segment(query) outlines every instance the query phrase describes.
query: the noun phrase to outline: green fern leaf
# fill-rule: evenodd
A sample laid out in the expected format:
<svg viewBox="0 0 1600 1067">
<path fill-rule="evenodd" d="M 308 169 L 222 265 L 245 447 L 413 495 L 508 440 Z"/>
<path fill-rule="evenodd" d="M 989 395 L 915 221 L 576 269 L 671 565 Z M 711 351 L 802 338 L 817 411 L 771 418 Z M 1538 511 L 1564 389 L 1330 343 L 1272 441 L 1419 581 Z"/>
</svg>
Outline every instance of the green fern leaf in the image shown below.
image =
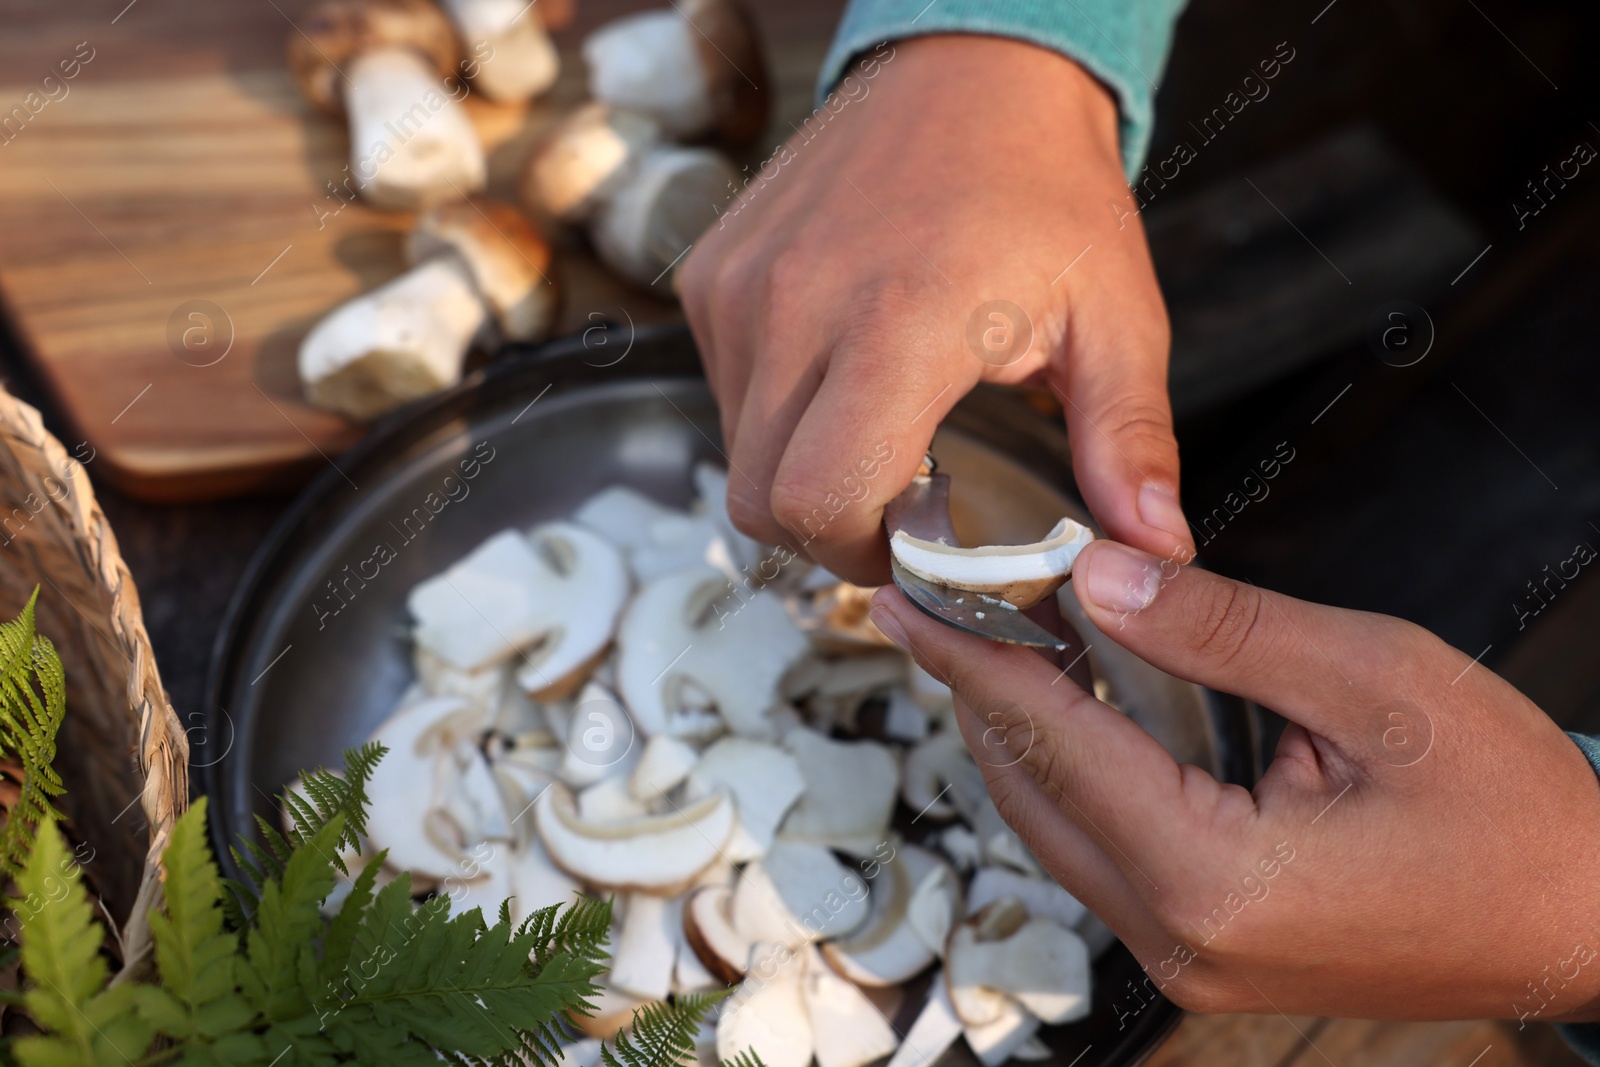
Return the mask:
<svg viewBox="0 0 1600 1067">
<path fill-rule="evenodd" d="M 619 1034 L 612 1045 L 602 1048 L 602 1062 L 608 1067 L 677 1067 L 695 1057 L 694 1040 L 701 1024 L 714 1006 L 731 992 L 725 991 L 678 996 L 673 1003 L 657 1003 L 635 1010 L 630 1030 Z"/>
<path fill-rule="evenodd" d="M 260 902 L 246 936 L 246 958 L 239 971 L 240 985 L 250 1005 L 269 1020 L 279 1022 L 309 1013 L 311 1007 L 302 986 L 302 955 L 314 953 L 314 941 L 322 931 L 320 905 L 334 886 L 335 876 L 330 856 L 343 831 L 343 816 L 337 816 L 290 855 L 280 878 L 270 879 L 261 887 Z"/>
<path fill-rule="evenodd" d="M 62 664 L 50 641 L 35 631 L 34 615 L 38 592 L 37 587 L 17 619 L 0 624 L 0 754 L 16 759 L 22 766 L 21 792 L 0 833 L 0 871 L 15 879 L 29 853 L 36 829 L 44 820 L 62 818 L 49 799 L 62 794 L 65 788 L 53 766 L 56 750 L 56 737 L 65 712 L 65 685 Z"/>
<path fill-rule="evenodd" d="M 161 860 L 165 874 L 165 913 L 153 912 L 149 918 L 162 985 L 160 991 L 180 1009 L 180 1018 L 174 1018 L 161 998 L 147 993 L 140 1006 L 157 1031 L 169 1037 L 213 1039 L 245 1028 L 257 1014 L 237 991 L 235 971 L 238 940 L 223 929 L 222 882 L 207 845 L 206 798 L 201 796 L 178 821 Z"/>
<path fill-rule="evenodd" d="M 741 1052 L 731 1059 L 721 1061 L 720 1067 L 765 1067 L 764 1062 L 754 1050 L 748 1049 Z"/>
<path fill-rule="evenodd" d="M 17 878 L 19 897 L 9 904 L 23 922 L 22 965 L 31 985 L 24 998 L 31 1019 L 48 1034 L 18 1039 L 14 1049 L 23 1067 L 42 1067 L 63 1063 L 119 1067 L 145 1054 L 152 1036 L 148 1023 L 134 1010 L 134 986 L 126 985 L 106 989 L 107 965 L 100 953 L 103 938 L 77 868 L 53 819 L 40 823 L 33 848 Z"/>
<path fill-rule="evenodd" d="M 378 763 L 388 751 L 380 742 L 370 742 L 359 747 L 344 750 L 345 769 L 342 775 L 322 768 L 302 774 L 299 792 L 285 790 L 281 801 L 292 825 L 281 838 L 274 832 L 271 836 L 293 847 L 302 847 L 321 829 L 337 817 L 342 817 L 344 828 L 333 854 L 334 863 L 342 873 L 348 873 L 343 860 L 337 853 L 342 849 L 357 850 L 366 831 L 366 813 L 370 803 L 366 788 Z"/>
</svg>

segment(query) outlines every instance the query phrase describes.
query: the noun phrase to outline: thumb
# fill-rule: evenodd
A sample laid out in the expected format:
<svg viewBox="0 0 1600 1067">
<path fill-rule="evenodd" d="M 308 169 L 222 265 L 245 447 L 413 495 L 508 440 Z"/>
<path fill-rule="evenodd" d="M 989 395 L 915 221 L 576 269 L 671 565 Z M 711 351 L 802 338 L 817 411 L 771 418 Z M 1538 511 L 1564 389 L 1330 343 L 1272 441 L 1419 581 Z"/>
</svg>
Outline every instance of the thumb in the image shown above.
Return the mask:
<svg viewBox="0 0 1600 1067">
<path fill-rule="evenodd" d="M 1111 541 L 1095 541 L 1075 560 L 1072 585 L 1092 623 L 1106 636 L 1168 673 L 1260 703 L 1323 736 L 1338 737 L 1351 732 L 1351 706 L 1364 708 L 1382 701 L 1403 669 L 1409 624 L 1384 616 L 1309 603 L 1148 554 Z"/>
<path fill-rule="evenodd" d="M 1077 484 L 1088 506 L 1110 537 L 1165 557 L 1186 548 L 1192 557 L 1195 544 L 1179 501 L 1179 457 L 1167 391 L 1167 363 L 1164 346 L 1125 344 L 1109 358 L 1088 359 L 1075 352 L 1058 377 L 1057 393 L 1064 406 Z"/>
</svg>

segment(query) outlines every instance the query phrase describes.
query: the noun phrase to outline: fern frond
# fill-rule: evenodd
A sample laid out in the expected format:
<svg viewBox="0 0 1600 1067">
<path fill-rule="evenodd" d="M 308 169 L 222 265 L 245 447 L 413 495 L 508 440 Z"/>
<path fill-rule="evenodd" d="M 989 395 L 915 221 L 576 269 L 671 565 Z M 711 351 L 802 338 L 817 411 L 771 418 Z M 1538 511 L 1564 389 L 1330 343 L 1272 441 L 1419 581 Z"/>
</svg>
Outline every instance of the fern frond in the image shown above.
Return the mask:
<svg viewBox="0 0 1600 1067">
<path fill-rule="evenodd" d="M 16 759 L 23 769 L 20 794 L 0 832 L 0 871 L 15 879 L 29 852 L 37 827 L 45 821 L 62 818 L 49 799 L 62 794 L 65 788 L 53 766 L 56 750 L 56 738 L 65 713 L 65 681 L 61 662 L 50 640 L 34 630 L 38 587 L 16 620 L 0 624 L 0 755 Z"/>
<path fill-rule="evenodd" d="M 764 1061 L 760 1057 L 753 1049 L 746 1049 L 730 1059 L 721 1061 L 720 1067 L 765 1067 Z"/>
<path fill-rule="evenodd" d="M 635 1010 L 631 1027 L 617 1036 L 611 1045 L 602 1048 L 601 1057 L 606 1067 L 678 1067 L 695 1057 L 695 1037 L 708 1014 L 730 991 L 679 995 L 673 1003 L 659 1002 Z"/>
<path fill-rule="evenodd" d="M 224 930 L 221 879 L 207 845 L 206 798 L 201 796 L 177 822 L 163 856 L 165 912 L 152 912 L 149 919 L 162 988 L 141 992 L 141 1011 L 159 1033 L 178 1039 L 212 1039 L 243 1029 L 256 1015 L 237 990 L 234 963 L 239 941 Z"/>
<path fill-rule="evenodd" d="M 285 790 L 282 799 L 290 824 L 284 835 L 272 834 L 287 845 L 297 848 L 305 846 L 316 833 L 336 817 L 343 818 L 344 830 L 332 855 L 334 863 L 341 873 L 349 873 L 338 851 L 344 849 L 357 850 L 366 831 L 366 814 L 369 802 L 366 788 L 377 765 L 388 749 L 376 741 L 343 751 L 345 768 L 342 774 L 320 768 L 302 775 L 299 790 Z"/>
<path fill-rule="evenodd" d="M 551 957 L 558 954 L 568 954 L 584 960 L 598 962 L 605 959 L 610 932 L 613 908 L 611 901 L 592 897 L 581 897 L 567 905 L 552 905 L 536 910 L 523 923 L 519 934 L 525 933 L 532 938 L 533 963 L 536 969 L 542 968 Z"/>
<path fill-rule="evenodd" d="M 133 1009 L 135 993 L 132 983 L 106 989 L 107 965 L 100 952 L 105 935 L 96 920 L 79 872 L 53 819 L 40 823 L 34 845 L 17 878 L 19 896 L 8 904 L 23 922 L 21 963 L 30 983 L 24 999 L 33 1022 L 49 1033 L 19 1039 L 13 1048 L 23 1067 L 50 1067 L 65 1063 L 117 1067 L 144 1055 L 153 1037 L 148 1023 Z"/>
<path fill-rule="evenodd" d="M 343 818 L 337 816 L 290 855 L 280 878 L 270 878 L 261 886 L 260 901 L 246 936 L 246 957 L 240 966 L 240 985 L 249 1004 L 269 1021 L 280 1022 L 308 1012 L 311 1008 L 301 982 L 308 960 L 314 968 L 315 940 L 322 931 L 320 905 L 334 887 L 335 873 L 327 857 L 343 833 Z"/>
</svg>

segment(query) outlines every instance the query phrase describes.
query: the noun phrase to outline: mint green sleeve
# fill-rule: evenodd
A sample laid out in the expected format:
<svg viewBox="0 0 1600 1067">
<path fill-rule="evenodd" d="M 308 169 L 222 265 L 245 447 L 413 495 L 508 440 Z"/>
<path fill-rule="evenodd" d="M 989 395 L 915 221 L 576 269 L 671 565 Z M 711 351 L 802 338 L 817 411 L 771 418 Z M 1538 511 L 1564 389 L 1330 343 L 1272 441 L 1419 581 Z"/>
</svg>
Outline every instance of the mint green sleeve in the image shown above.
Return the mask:
<svg viewBox="0 0 1600 1067">
<path fill-rule="evenodd" d="M 1070 57 L 1112 90 L 1119 104 L 1121 145 L 1125 169 L 1131 181 L 1142 165 L 1151 136 L 1154 96 L 1170 47 L 1174 25 L 1185 0 L 883 0 L 851 0 L 819 74 L 818 103 L 837 84 L 857 56 L 882 44 L 913 36 L 940 33 L 973 33 L 1008 37 L 1030 42 Z"/>
</svg>

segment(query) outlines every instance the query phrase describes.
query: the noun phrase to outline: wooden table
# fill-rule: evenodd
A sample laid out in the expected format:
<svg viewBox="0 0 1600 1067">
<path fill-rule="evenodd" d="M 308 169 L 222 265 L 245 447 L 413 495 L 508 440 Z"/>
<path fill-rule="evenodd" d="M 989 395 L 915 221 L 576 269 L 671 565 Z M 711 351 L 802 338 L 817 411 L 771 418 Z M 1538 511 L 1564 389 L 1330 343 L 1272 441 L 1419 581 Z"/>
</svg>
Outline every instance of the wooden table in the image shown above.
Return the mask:
<svg viewBox="0 0 1600 1067">
<path fill-rule="evenodd" d="M 361 427 L 304 403 L 294 367 L 299 339 L 331 306 L 399 274 L 408 215 L 376 212 L 358 203 L 340 211 L 323 184 L 339 176 L 348 156 L 343 123 L 312 112 L 283 69 L 284 41 L 315 0 L 136 0 L 90 6 L 11 0 L 0 39 L 0 124 L 13 105 L 27 105 L 0 133 L 0 296 L 30 362 L 72 426 L 72 443 L 87 439 L 100 476 L 146 499 L 196 499 L 294 485 L 359 437 Z M 529 108 L 498 106 L 469 96 L 466 106 L 488 150 L 491 194 L 510 198 L 515 174 L 540 131 L 585 98 L 584 73 L 576 46 L 594 25 L 644 4 L 585 0 L 576 24 L 559 35 L 564 70 L 551 95 Z M 770 41 L 777 102 L 771 128 L 751 153 L 776 142 L 810 109 L 813 78 L 843 3 L 787 4 L 758 4 Z M 647 323 L 677 314 L 663 281 L 654 293 L 628 288 L 601 269 L 580 242 L 567 237 L 554 273 L 566 296 L 559 332 L 582 330 L 596 313 Z M 204 349 L 173 343 L 187 331 Z M 76 77 L 59 81 L 63 61 Z"/>
</svg>

